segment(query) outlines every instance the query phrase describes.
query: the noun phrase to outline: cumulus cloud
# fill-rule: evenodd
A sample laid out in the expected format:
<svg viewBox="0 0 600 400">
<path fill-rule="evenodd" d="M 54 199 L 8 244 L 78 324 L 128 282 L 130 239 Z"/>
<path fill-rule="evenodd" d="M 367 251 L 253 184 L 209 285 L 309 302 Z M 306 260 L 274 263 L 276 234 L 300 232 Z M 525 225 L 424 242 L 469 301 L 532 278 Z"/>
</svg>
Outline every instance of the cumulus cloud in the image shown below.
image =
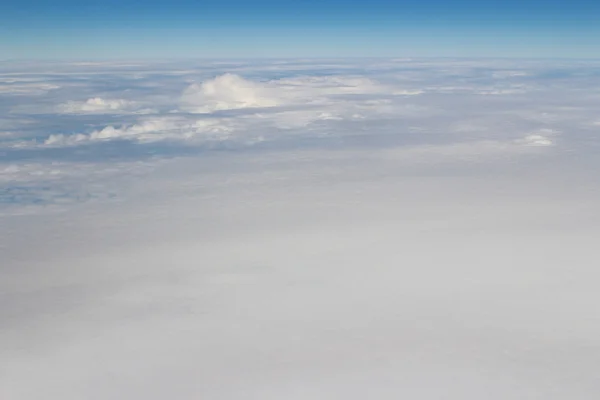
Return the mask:
<svg viewBox="0 0 600 400">
<path fill-rule="evenodd" d="M 265 83 L 253 82 L 237 75 L 228 73 L 203 82 L 199 84 L 195 83 L 188 87 L 183 94 L 182 99 L 184 105 L 194 112 L 209 112 L 221 110 L 248 108 L 273 107 L 281 103 L 274 88 Z"/>
<path fill-rule="evenodd" d="M 114 112 L 121 110 L 133 109 L 137 104 L 134 102 L 122 99 L 105 99 L 98 97 L 94 97 L 82 102 L 71 101 L 58 106 L 58 111 L 66 113 L 91 113 Z"/>
<path fill-rule="evenodd" d="M 183 107 L 194 112 L 210 112 L 215 111 L 248 108 L 257 108 L 309 104 L 317 105 L 331 103 L 331 96 L 340 95 L 367 95 L 371 94 L 408 95 L 421 94 L 421 90 L 409 90 L 385 86 L 365 77 L 347 76 L 303 76 L 262 82 L 249 80 L 235 74 L 227 73 L 201 83 L 194 83 L 185 90 L 182 97 Z"/>
<path fill-rule="evenodd" d="M 317 124 L 331 124 L 379 118 L 383 115 L 407 116 L 420 108 L 405 106 L 399 107 L 390 100 L 378 96 L 401 96 L 418 93 L 384 86 L 369 78 L 352 76 L 302 76 L 276 80 L 252 81 L 231 73 L 227 73 L 186 88 L 181 98 L 182 110 L 194 113 L 209 113 L 228 110 L 255 109 L 244 115 L 199 120 L 193 117 L 158 116 L 144 119 L 131 124 L 111 125 L 91 132 L 55 133 L 48 136 L 41 144 L 48 146 L 71 146 L 110 140 L 132 140 L 140 142 L 163 140 L 184 140 L 207 138 L 206 134 L 230 133 L 235 131 L 240 134 L 232 138 L 243 142 L 252 143 L 263 141 L 266 137 L 277 138 L 277 130 L 293 130 Z M 95 97 L 82 102 L 68 102 L 59 106 L 60 112 L 75 114 L 91 114 L 140 112 L 136 102 L 120 99 L 107 99 Z M 194 143 L 203 143 L 196 139 Z"/>
<path fill-rule="evenodd" d="M 231 131 L 231 127 L 225 125 L 217 119 L 192 121 L 175 117 L 159 117 L 155 118 L 149 118 L 132 125 L 116 126 L 110 125 L 98 130 L 95 130 L 87 134 L 81 133 L 72 135 L 58 134 L 51 134 L 42 144 L 50 146 L 70 146 L 98 141 L 119 140 L 132 140 L 140 142 L 151 142 L 170 139 L 182 140 L 191 139 L 199 135 L 226 135 Z"/>
<path fill-rule="evenodd" d="M 0 147 L 16 149 L 73 147 L 114 140 L 126 140 L 138 143 L 148 143 L 166 140 L 192 146 L 216 140 L 235 147 L 254 146 L 288 146 L 295 141 L 305 143 L 321 140 L 342 142 L 346 140 L 374 143 L 406 143 L 424 158 L 423 149 L 436 149 L 445 154 L 456 154 L 481 149 L 481 154 L 528 154 L 528 147 L 548 147 L 556 144 L 555 134 L 533 129 L 515 119 L 528 116 L 527 109 L 510 107 L 510 101 L 497 110 L 490 107 L 494 99 L 484 100 L 477 96 L 490 90 L 505 90 L 508 97 L 515 84 L 506 76 L 492 84 L 470 84 L 468 79 L 430 77 L 432 65 L 417 73 L 414 68 L 403 72 L 391 72 L 384 68 L 382 74 L 348 74 L 343 68 L 337 73 L 331 73 L 332 64 L 322 64 L 327 73 L 309 72 L 298 68 L 309 64 L 285 63 L 286 76 L 279 78 L 268 77 L 269 67 L 279 70 L 280 65 L 252 66 L 227 63 L 219 66 L 239 73 L 222 73 L 187 86 L 183 91 L 145 78 L 143 72 L 127 67 L 134 86 L 110 97 L 89 95 L 89 91 L 83 90 L 85 101 L 63 101 L 53 109 L 65 115 L 60 125 L 50 133 L 20 137 L 18 132 L 0 143 Z M 162 71 L 173 81 L 189 82 L 194 69 L 177 66 L 177 75 L 169 70 Z M 79 114 L 91 123 L 87 124 L 68 119 L 70 114 Z M 439 96 L 440 92 L 455 94 L 463 90 L 464 97 Z M 444 66 L 442 77 L 453 71 L 450 63 Z M 546 126 L 561 120 L 539 120 Z M 44 119 L 47 113 L 41 113 L 39 117 L 29 113 L 30 118 Z M 459 71 L 469 71 L 461 63 Z M 99 65 L 84 68 L 103 68 Z M 117 69 L 121 80 L 123 72 Z M 259 73 L 251 68 L 261 68 Z"/>
</svg>

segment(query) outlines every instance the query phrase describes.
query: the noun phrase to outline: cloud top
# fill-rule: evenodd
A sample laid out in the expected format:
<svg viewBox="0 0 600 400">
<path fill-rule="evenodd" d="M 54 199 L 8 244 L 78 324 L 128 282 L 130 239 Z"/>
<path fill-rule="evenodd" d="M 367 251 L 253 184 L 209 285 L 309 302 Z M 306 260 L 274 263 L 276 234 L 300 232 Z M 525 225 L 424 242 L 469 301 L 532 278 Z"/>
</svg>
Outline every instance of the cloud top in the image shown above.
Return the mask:
<svg viewBox="0 0 600 400">
<path fill-rule="evenodd" d="M 94 97 L 83 101 L 70 101 L 58 106 L 58 111 L 64 113 L 106 113 L 115 112 L 123 110 L 130 110 L 137 106 L 135 102 L 122 99 L 107 99 L 99 97 Z"/>
<path fill-rule="evenodd" d="M 115 140 L 130 140 L 145 143 L 171 139 L 182 140 L 192 139 L 198 136 L 213 137 L 227 136 L 231 128 L 226 125 L 222 125 L 218 119 L 189 121 L 181 118 L 173 117 L 159 117 L 157 118 L 149 118 L 132 125 L 126 125 L 120 126 L 110 125 L 101 129 L 95 130 L 88 134 L 81 133 L 73 135 L 57 134 L 52 134 L 44 141 L 44 145 L 53 147 L 68 146 L 73 146 L 93 142 Z"/>
<path fill-rule="evenodd" d="M 333 101 L 337 102 L 341 100 L 335 96 L 368 95 L 384 95 L 401 96 L 421 94 L 421 90 L 409 90 L 392 86 L 383 85 L 367 77 L 339 75 L 333 76 L 297 76 L 283 79 L 264 81 L 253 81 L 231 73 L 226 73 L 212 79 L 190 85 L 184 92 L 182 98 L 183 106 L 189 111 L 203 113 L 208 113 L 221 110 L 228 110 L 250 108 L 266 108 L 280 106 L 329 104 Z"/>
<path fill-rule="evenodd" d="M 268 84 L 250 81 L 235 74 L 227 73 L 201 83 L 195 83 L 188 87 L 183 94 L 183 101 L 184 105 L 187 109 L 195 112 L 205 113 L 221 110 L 225 110 L 249 108 L 273 107 L 281 104 L 280 98 L 278 99 L 274 90 Z"/>
</svg>

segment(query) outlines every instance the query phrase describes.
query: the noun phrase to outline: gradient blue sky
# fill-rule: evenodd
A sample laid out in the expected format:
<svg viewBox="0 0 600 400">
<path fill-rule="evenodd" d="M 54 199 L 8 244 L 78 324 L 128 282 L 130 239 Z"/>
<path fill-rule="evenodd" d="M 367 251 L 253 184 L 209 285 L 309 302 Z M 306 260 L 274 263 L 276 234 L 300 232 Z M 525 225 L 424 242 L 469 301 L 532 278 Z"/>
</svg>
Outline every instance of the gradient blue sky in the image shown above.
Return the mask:
<svg viewBox="0 0 600 400">
<path fill-rule="evenodd" d="M 57 0 L 9 0 L 0 7 L 0 59 L 25 59 L 46 58 L 69 59 L 109 58 L 218 57 L 335 57 L 358 56 L 555 57 L 596 58 L 600 56 L 600 2 L 593 0 L 347 0 L 206 0 L 202 1 L 180 0 L 111 0 L 95 1 Z"/>
</svg>

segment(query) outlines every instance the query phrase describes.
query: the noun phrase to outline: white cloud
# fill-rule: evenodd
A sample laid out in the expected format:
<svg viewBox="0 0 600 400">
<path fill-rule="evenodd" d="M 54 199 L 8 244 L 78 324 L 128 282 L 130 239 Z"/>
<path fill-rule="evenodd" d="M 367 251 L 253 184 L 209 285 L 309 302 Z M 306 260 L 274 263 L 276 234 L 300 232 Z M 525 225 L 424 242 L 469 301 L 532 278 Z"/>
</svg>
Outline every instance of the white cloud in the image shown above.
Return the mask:
<svg viewBox="0 0 600 400">
<path fill-rule="evenodd" d="M 262 82 L 245 79 L 235 74 L 228 73 L 200 83 L 194 83 L 185 90 L 182 97 L 183 104 L 186 109 L 195 112 L 210 112 L 222 110 L 249 108 L 264 108 L 289 105 L 326 104 L 332 101 L 331 96 L 342 95 L 367 95 L 371 94 L 398 95 L 413 95 L 423 93 L 419 90 L 409 90 L 384 86 L 368 78 L 352 76 L 303 76 Z"/>
<path fill-rule="evenodd" d="M 192 111 L 201 113 L 222 110 L 262 107 L 271 107 L 279 105 L 280 102 L 274 89 L 265 83 L 253 82 L 234 74 L 225 74 L 198 84 L 193 84 L 186 89 L 183 95 L 182 100 L 185 106 Z"/>
<path fill-rule="evenodd" d="M 317 95 L 317 97 L 329 95 L 354 94 L 393 93 L 393 89 L 384 86 L 367 77 L 340 75 L 342 76 L 302 76 L 275 81 L 283 90 L 289 90 L 295 96 L 306 99 L 310 99 L 313 95 Z"/>
<path fill-rule="evenodd" d="M 226 136 L 232 129 L 217 119 L 194 120 L 190 120 L 174 117 L 156 117 L 145 119 L 135 124 L 116 127 L 112 125 L 107 126 L 101 129 L 93 131 L 88 134 L 81 133 L 72 135 L 58 134 L 51 134 L 42 144 L 50 146 L 71 146 L 98 141 L 119 140 L 132 140 L 140 142 L 151 142 L 170 139 L 181 140 L 193 139 L 199 135 L 212 138 L 222 136 Z"/>
<path fill-rule="evenodd" d="M 105 99 L 98 97 L 94 97 L 82 102 L 70 101 L 64 104 L 58 105 L 58 111 L 66 113 L 93 113 L 112 112 L 130 109 L 136 107 L 136 103 L 134 102 L 122 99 Z"/>
<path fill-rule="evenodd" d="M 517 144 L 518 143 L 531 146 L 549 146 L 553 145 L 553 141 L 550 139 L 544 136 L 536 134 L 532 135 L 528 135 L 522 139 L 517 140 Z"/>
<path fill-rule="evenodd" d="M 282 151 L 255 154 L 233 153 L 174 160 L 151 172 L 120 183 L 129 190 L 117 203 L 96 203 L 59 213 L 25 217 L 0 234 L 11 267 L 0 284 L 5 301 L 0 308 L 6 326 L 0 333 L 1 391 L 8 398 L 30 399 L 101 398 L 162 399 L 169 395 L 179 398 L 254 399 L 295 397 L 362 399 L 376 394 L 378 399 L 454 397 L 464 399 L 526 398 L 532 392 L 553 400 L 580 394 L 582 400 L 597 394 L 596 358 L 583 356 L 581 344 L 597 346 L 598 326 L 592 316 L 597 300 L 595 263 L 590 262 L 595 247 L 598 192 L 581 190 L 581 180 L 565 188 L 563 175 L 534 176 L 510 174 L 510 163 L 495 163 L 499 171 L 472 168 L 450 171 L 444 166 L 423 172 L 390 159 L 376 159 L 376 150 Z M 115 165 L 110 181 L 130 175 L 131 164 Z M 549 169 L 532 162 L 527 165 L 530 172 Z M 87 184 L 107 182 L 96 177 Z M 92 164 L 80 176 L 94 171 Z M 116 381 L 112 374 L 129 378 Z"/>
<path fill-rule="evenodd" d="M 466 162 L 490 163 L 497 162 L 499 158 L 513 157 L 518 155 L 527 156 L 532 154 L 532 149 L 529 147 L 544 147 L 554 145 L 551 140 L 540 135 L 528 135 L 526 137 L 512 141 L 504 141 L 486 140 L 457 143 L 443 144 L 429 144 L 410 146 L 397 147 L 384 152 L 385 156 L 400 161 L 405 161 L 413 163 L 425 163 L 429 164 L 446 163 Z"/>
<path fill-rule="evenodd" d="M 252 80 L 232 73 L 218 74 L 180 90 L 197 72 L 189 66 L 177 64 L 174 75 L 172 70 L 156 68 L 138 70 L 132 67 L 114 72 L 121 80 L 128 75 L 133 88 L 116 91 L 114 96 L 94 95 L 82 85 L 77 87 L 83 94 L 68 97 L 88 98 L 83 102 L 63 101 L 53 108 L 64 114 L 83 114 L 90 124 L 61 123 L 60 129 L 20 138 L 18 133 L 0 143 L 3 148 L 64 147 L 114 140 L 126 140 L 142 143 L 164 140 L 179 141 L 188 145 L 204 144 L 208 141 L 222 141 L 237 147 L 267 142 L 289 146 L 294 141 L 310 141 L 320 138 L 343 141 L 347 138 L 355 138 L 372 143 L 380 141 L 402 142 L 406 139 L 415 148 L 446 148 L 448 155 L 458 148 L 485 148 L 482 153 L 493 154 L 492 147 L 501 152 L 528 153 L 521 147 L 542 147 L 557 144 L 553 134 L 539 132 L 517 119 L 527 118 L 534 123 L 550 126 L 567 120 L 533 120 L 527 107 L 510 108 L 510 96 L 515 84 L 502 77 L 495 83 L 473 84 L 467 79 L 452 76 L 469 73 L 469 63 L 448 64 L 441 67 L 443 74 L 435 75 L 435 63 L 421 63 L 427 68 L 421 71 L 413 67 L 403 72 L 394 72 L 392 68 L 403 68 L 403 65 L 383 64 L 372 74 L 347 74 L 354 65 L 344 62 L 335 65 L 324 63 L 327 73 L 306 72 L 306 63 L 285 63 L 286 77 L 274 79 L 268 76 L 269 67 L 279 72 L 281 64 L 215 64 L 218 72 L 224 68 L 253 76 Z M 482 99 L 476 95 L 503 91 L 507 98 L 500 110 L 490 108 L 493 100 Z M 85 67 L 86 78 L 93 82 L 102 71 L 103 65 Z M 180 87 L 148 78 L 146 71 L 167 76 L 166 82 L 179 82 Z M 39 114 L 27 114 L 32 118 L 47 118 L 47 110 L 36 105 L 26 104 L 29 109 L 38 109 Z M 213 113 L 209 116 L 189 115 L 196 113 Z M 339 73 L 332 73 L 331 68 L 339 68 Z M 103 122 L 99 117 L 110 113 Z M 532 132 L 521 136 L 517 132 Z M 535 109 L 544 110 L 538 103 Z M 460 92 L 462 96 L 449 96 Z"/>
<path fill-rule="evenodd" d="M 598 303 L 596 250 L 600 229 L 597 137 L 589 122 L 597 119 L 597 98 L 582 96 L 581 81 L 535 82 L 536 73 L 551 62 L 468 61 L 407 60 L 398 62 L 310 61 L 180 64 L 148 66 L 55 65 L 63 89 L 34 99 L 16 95 L 0 105 L 2 129 L 11 133 L 0 135 L 0 398 L 23 400 L 104 399 L 365 399 L 594 399 L 598 392 L 596 348 L 600 347 L 600 326 L 594 317 Z M 527 91 L 514 93 L 512 71 L 527 71 Z M 59 115 L 50 114 L 71 99 L 90 99 Z M 109 80 L 112 86 L 110 97 L 94 92 Z M 96 143 L 128 139 L 130 145 L 101 146 Z M 142 104 L 156 110 L 153 115 L 135 115 Z M 20 117 L 23 104 L 39 111 Z"/>
<path fill-rule="evenodd" d="M 492 73 L 492 77 L 495 78 L 507 78 L 522 77 L 530 75 L 526 71 L 522 71 L 500 70 L 502 71 L 495 71 Z"/>
<path fill-rule="evenodd" d="M 45 94 L 50 91 L 60 88 L 60 86 L 55 84 L 40 82 L 21 82 L 17 81 L 13 82 L 9 81 L 0 82 L 0 94 L 25 95 Z"/>
<path fill-rule="evenodd" d="M 558 136 L 559 132 L 553 129 L 543 128 L 522 138 L 515 140 L 515 143 L 528 146 L 542 146 L 542 147 L 555 145 L 554 138 Z"/>
</svg>

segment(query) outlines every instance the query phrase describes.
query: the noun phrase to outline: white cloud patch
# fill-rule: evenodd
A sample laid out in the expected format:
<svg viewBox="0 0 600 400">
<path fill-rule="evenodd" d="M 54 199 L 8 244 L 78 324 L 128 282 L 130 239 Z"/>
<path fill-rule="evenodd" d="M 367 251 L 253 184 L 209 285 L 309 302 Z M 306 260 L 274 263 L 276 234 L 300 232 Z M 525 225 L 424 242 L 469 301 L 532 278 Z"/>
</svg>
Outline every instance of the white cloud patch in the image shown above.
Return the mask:
<svg viewBox="0 0 600 400">
<path fill-rule="evenodd" d="M 543 147 L 555 145 L 555 138 L 559 135 L 558 131 L 552 129 L 544 128 L 525 136 L 525 137 L 515 140 L 515 142 L 522 145 L 531 146 L 539 146 Z"/>
<path fill-rule="evenodd" d="M 199 84 L 195 83 L 188 87 L 183 94 L 182 100 L 184 104 L 189 110 L 202 113 L 223 110 L 250 108 L 273 107 L 281 104 L 282 99 L 278 98 L 278 94 L 275 88 L 265 83 L 253 82 L 234 74 L 224 74 L 213 79 L 205 81 Z"/>
<path fill-rule="evenodd" d="M 135 102 L 122 99 L 105 99 L 98 97 L 94 97 L 82 102 L 72 101 L 59 105 L 58 110 L 65 113 L 94 113 L 115 112 L 123 110 L 129 110 L 134 108 L 137 106 Z"/>
<path fill-rule="evenodd" d="M 236 74 L 228 73 L 200 83 L 194 83 L 185 90 L 182 97 L 182 101 L 185 108 L 190 111 L 203 113 L 216 111 L 249 108 L 263 108 L 294 105 L 317 105 L 331 103 L 331 96 L 340 95 L 372 95 L 376 94 L 401 95 L 413 95 L 423 93 L 418 90 L 406 90 L 382 85 L 368 78 L 348 76 L 302 76 L 291 78 L 261 82 L 248 80 Z"/>
<path fill-rule="evenodd" d="M 159 117 L 157 118 L 149 118 L 132 125 L 116 126 L 110 125 L 98 130 L 95 130 L 88 134 L 79 133 L 74 135 L 56 134 L 50 135 L 43 144 L 49 146 L 70 146 L 88 143 L 98 141 L 121 140 L 132 140 L 145 143 L 171 139 L 178 140 L 183 140 L 192 139 L 202 134 L 204 138 L 211 138 L 226 137 L 232 129 L 217 119 L 209 119 L 192 121 L 180 118 L 172 117 Z"/>
<path fill-rule="evenodd" d="M 0 95 L 6 94 L 11 95 L 40 95 L 48 93 L 50 91 L 61 88 L 60 86 L 55 84 L 50 83 L 38 82 L 22 82 L 18 80 L 5 80 L 4 82 L 0 81 Z"/>
<path fill-rule="evenodd" d="M 553 141 L 545 136 L 535 134 L 533 135 L 529 135 L 525 137 L 522 139 L 517 140 L 517 144 L 518 143 L 531 146 L 551 146 L 553 145 Z"/>
<path fill-rule="evenodd" d="M 511 141 L 506 141 L 486 140 L 457 143 L 443 144 L 431 144 L 412 146 L 398 147 L 384 152 L 385 155 L 394 159 L 420 164 L 424 163 L 431 164 L 443 163 L 470 162 L 486 163 L 497 162 L 499 158 L 505 158 L 520 155 L 524 156 L 536 154 L 534 147 L 545 147 L 554 145 L 552 140 L 540 135 L 529 135 L 522 138 Z"/>
</svg>

